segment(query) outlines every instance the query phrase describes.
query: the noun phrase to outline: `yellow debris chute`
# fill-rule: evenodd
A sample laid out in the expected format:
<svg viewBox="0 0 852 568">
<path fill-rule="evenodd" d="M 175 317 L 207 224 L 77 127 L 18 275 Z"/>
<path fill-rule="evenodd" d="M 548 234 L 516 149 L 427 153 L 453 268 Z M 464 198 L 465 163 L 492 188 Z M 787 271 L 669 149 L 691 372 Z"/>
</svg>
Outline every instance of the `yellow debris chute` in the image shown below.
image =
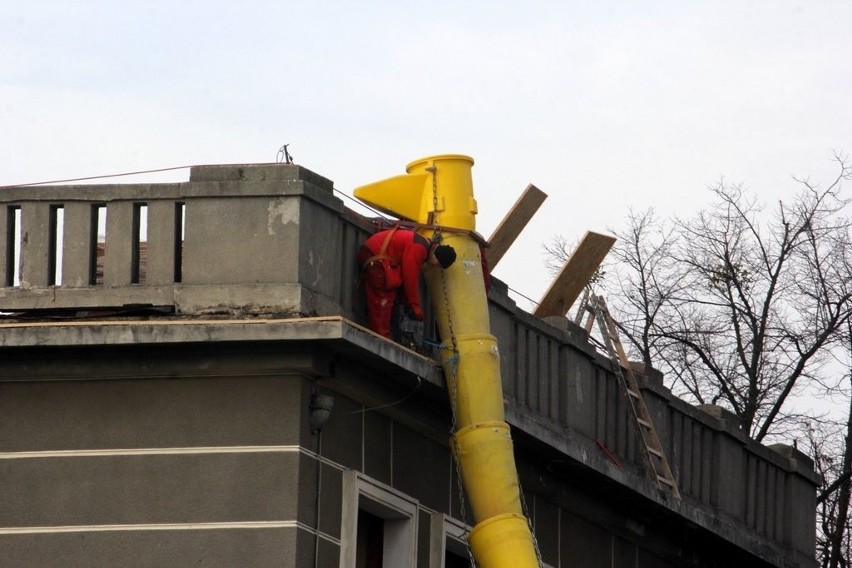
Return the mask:
<svg viewBox="0 0 852 568">
<path fill-rule="evenodd" d="M 480 247 L 473 235 L 477 205 L 473 195 L 472 174 L 473 159 L 465 155 L 446 154 L 424 158 L 408 164 L 405 174 L 357 188 L 353 194 L 366 203 L 392 215 L 426 226 L 420 231 L 430 238 L 439 230 L 443 244 L 451 245 L 457 252 L 457 261 L 447 269 L 425 266 L 424 272 L 442 340 L 442 362 L 455 419 L 455 433 L 451 442 L 459 462 L 465 488 L 476 523 L 469 536 L 471 550 L 481 568 L 533 568 L 539 566 L 537 551 L 527 519 L 524 515 L 509 425 L 505 422 L 498 344 L 491 334 Z"/>
</svg>

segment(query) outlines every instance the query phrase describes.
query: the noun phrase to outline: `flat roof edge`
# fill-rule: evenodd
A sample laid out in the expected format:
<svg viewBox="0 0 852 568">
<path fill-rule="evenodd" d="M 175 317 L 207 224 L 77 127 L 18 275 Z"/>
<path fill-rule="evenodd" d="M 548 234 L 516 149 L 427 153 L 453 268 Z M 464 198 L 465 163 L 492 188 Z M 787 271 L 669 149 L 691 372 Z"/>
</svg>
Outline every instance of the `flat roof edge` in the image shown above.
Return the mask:
<svg viewBox="0 0 852 568">
<path fill-rule="evenodd" d="M 365 328 L 341 316 L 323 316 L 325 317 L 249 319 L 186 318 L 174 319 L 28 322 L 24 321 L 0 323 L 0 350 L 35 347 L 44 348 L 119 346 L 223 342 L 298 341 L 333 341 L 367 351 L 429 381 L 442 386 L 443 380 L 440 366 L 436 361 L 379 336 Z"/>
</svg>

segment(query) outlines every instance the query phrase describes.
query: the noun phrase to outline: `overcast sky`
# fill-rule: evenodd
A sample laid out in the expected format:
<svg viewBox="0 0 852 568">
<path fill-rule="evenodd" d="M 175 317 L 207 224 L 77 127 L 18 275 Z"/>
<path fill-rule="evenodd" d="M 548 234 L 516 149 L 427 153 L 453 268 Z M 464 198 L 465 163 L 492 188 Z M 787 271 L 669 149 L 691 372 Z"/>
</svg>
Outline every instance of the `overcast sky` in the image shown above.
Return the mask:
<svg viewBox="0 0 852 568">
<path fill-rule="evenodd" d="M 686 216 L 708 201 L 707 187 L 723 177 L 748 186 L 769 202 L 794 190 L 793 175 L 829 180 L 832 151 L 852 152 L 852 1 L 574 2 L 239 1 L 78 1 L 0 0 L 0 185 L 89 176 L 193 164 L 271 162 L 285 142 L 298 163 L 334 181 L 336 188 L 349 194 L 357 186 L 402 173 L 407 162 L 435 153 L 461 153 L 473 156 L 479 232 L 487 237 L 527 184 L 534 183 L 550 197 L 494 273 L 512 287 L 537 300 L 550 284 L 540 246 L 558 232 L 572 241 L 588 229 L 601 231 L 620 226 L 630 207 Z M 123 181 L 181 181 L 189 176 L 185 170 Z"/>
</svg>

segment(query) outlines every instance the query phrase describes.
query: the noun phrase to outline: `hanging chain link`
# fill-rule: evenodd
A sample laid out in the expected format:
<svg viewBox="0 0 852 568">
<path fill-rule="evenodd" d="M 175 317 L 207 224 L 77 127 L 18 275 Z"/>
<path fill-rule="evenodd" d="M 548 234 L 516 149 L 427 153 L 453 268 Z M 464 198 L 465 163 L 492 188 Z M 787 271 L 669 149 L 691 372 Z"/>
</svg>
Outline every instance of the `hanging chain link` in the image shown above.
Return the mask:
<svg viewBox="0 0 852 568">
<path fill-rule="evenodd" d="M 438 205 L 437 182 L 437 167 L 433 165 L 426 168 L 426 171 L 432 173 L 432 202 L 433 208 L 431 214 L 430 224 L 433 232 L 431 241 L 434 243 L 439 243 L 442 241 L 443 237 L 440 226 L 438 223 Z"/>
<path fill-rule="evenodd" d="M 445 271 L 442 267 L 440 273 L 442 293 L 445 311 L 447 319 L 451 347 L 442 345 L 440 349 L 451 350 L 453 354 L 448 360 L 446 377 L 449 382 L 452 420 L 451 428 L 453 439 L 453 462 L 457 480 L 461 518 L 464 528 L 464 536 L 469 559 L 469 564 L 471 568 L 477 567 L 469 542 L 469 525 L 467 521 L 465 493 L 460 463 L 460 458 L 456 435 L 457 429 L 457 417 L 458 385 L 457 374 L 459 359 L 459 352 L 451 315 L 448 288 Z M 437 171 L 434 165 L 425 169 L 432 174 L 432 200 L 433 208 L 431 221 L 433 231 L 432 242 L 439 243 L 443 240 L 437 218 L 438 212 Z"/>
<path fill-rule="evenodd" d="M 458 487 L 461 518 L 464 528 L 464 537 L 467 544 L 466 548 L 468 555 L 470 568 L 477 568 L 476 562 L 469 544 L 469 535 L 468 524 L 466 516 L 466 504 L 463 480 L 460 464 L 459 448 L 455 437 L 457 425 L 456 415 L 457 393 L 457 380 L 458 352 L 455 352 L 448 362 L 448 367 L 451 366 L 450 379 L 452 382 L 451 406 L 452 412 L 452 434 L 454 438 L 453 447 L 453 461 Z"/>
<path fill-rule="evenodd" d="M 520 478 L 518 481 L 518 487 L 523 513 L 526 518 L 527 522 L 533 542 L 537 560 L 539 568 L 543 568 L 544 565 L 539 545 L 535 533 L 531 515 L 530 516 L 523 490 L 520 483 Z"/>
<path fill-rule="evenodd" d="M 442 242 L 442 236 L 438 222 L 438 201 L 437 178 L 436 166 L 432 166 L 426 169 L 432 173 L 432 192 L 433 210 L 432 214 L 433 236 L 432 238 L 433 242 Z M 448 289 L 445 270 L 441 269 L 440 274 L 444 304 L 453 352 L 458 358 L 458 348 L 453 326 L 453 321 L 451 315 Z"/>
</svg>

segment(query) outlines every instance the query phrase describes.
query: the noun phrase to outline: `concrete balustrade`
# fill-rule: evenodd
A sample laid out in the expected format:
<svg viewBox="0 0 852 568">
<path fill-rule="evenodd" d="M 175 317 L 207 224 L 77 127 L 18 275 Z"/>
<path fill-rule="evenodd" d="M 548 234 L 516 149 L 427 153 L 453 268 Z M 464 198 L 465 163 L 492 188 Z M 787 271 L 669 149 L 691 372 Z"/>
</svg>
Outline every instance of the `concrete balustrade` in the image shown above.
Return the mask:
<svg viewBox="0 0 852 568">
<path fill-rule="evenodd" d="M 111 308 L 144 305 L 173 307 L 177 313 L 290 313 L 303 315 L 337 313 L 344 286 L 348 288 L 356 274 L 350 266 L 341 278 L 340 255 L 346 245 L 353 247 L 361 232 L 339 222 L 345 211 L 340 201 L 332 196 L 331 182 L 296 165 L 194 167 L 187 183 L 6 188 L 0 194 L 0 283 L 0 310 Z M 51 242 L 57 230 L 55 211 L 62 209 L 62 243 Z M 101 275 L 97 260 L 99 246 L 103 254 Z M 148 218 L 140 219 L 143 208 Z"/>
<path fill-rule="evenodd" d="M 698 525 L 713 530 L 725 530 L 729 539 L 760 537 L 786 545 L 805 557 L 815 548 L 815 487 L 820 483 L 809 457 L 786 445 L 764 446 L 752 441 L 741 431 L 732 413 L 715 406 L 694 407 L 672 395 L 659 376 L 639 377 L 646 402 L 684 498 L 682 504 L 671 500 L 667 504 Z M 501 347 L 504 387 L 511 423 L 532 424 L 553 434 L 539 437 L 554 440 L 554 448 L 629 485 L 633 490 L 658 500 L 659 496 L 651 481 L 626 404 L 627 400 L 608 359 L 592 349 L 584 330 L 564 318 L 536 319 L 517 309 L 498 280 L 490 294 L 492 327 Z"/>
</svg>

